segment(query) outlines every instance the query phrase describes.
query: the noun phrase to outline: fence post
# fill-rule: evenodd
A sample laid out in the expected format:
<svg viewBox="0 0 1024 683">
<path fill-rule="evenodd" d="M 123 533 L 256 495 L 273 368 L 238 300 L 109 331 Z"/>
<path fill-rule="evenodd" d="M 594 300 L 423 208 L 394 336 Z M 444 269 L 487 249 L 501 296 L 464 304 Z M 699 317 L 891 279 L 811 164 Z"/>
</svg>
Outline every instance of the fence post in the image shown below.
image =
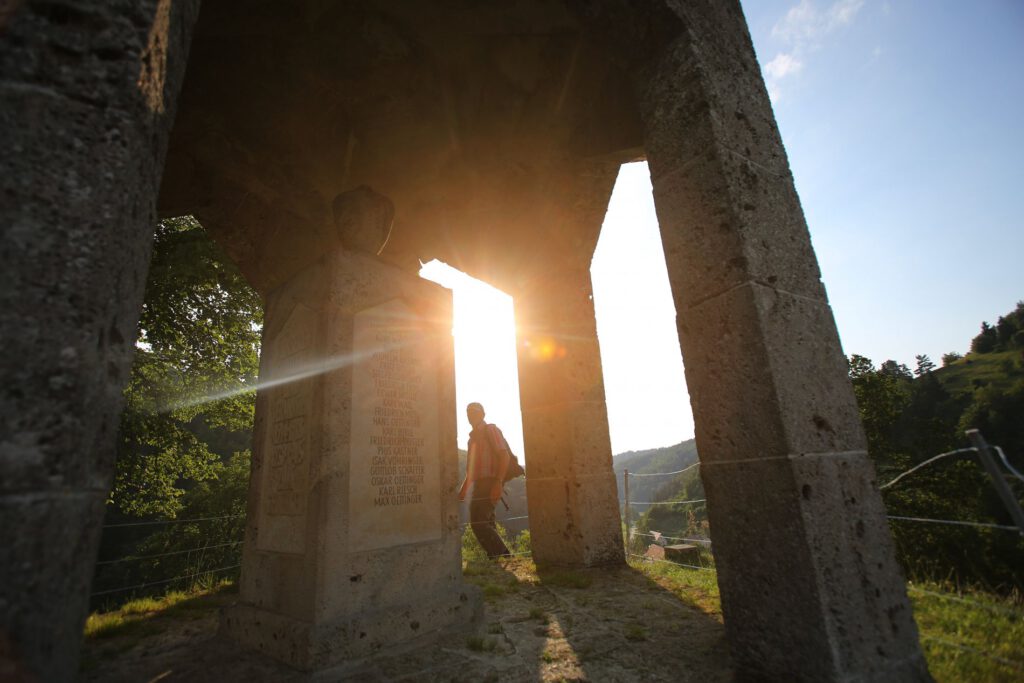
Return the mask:
<svg viewBox="0 0 1024 683">
<path fill-rule="evenodd" d="M 972 444 L 976 448 L 981 461 L 1004 505 L 1009 512 L 1014 522 L 1019 528 L 1022 535 L 1024 535 L 1024 512 L 1012 491 L 1006 482 L 1001 472 L 991 454 L 989 446 L 978 429 L 970 429 L 965 432 Z"/>
<path fill-rule="evenodd" d="M 630 553 L 631 541 L 631 521 L 629 497 L 629 473 L 628 469 L 624 469 L 624 497 L 625 501 L 624 508 L 624 514 L 626 529 L 626 547 L 627 554 Z"/>
</svg>

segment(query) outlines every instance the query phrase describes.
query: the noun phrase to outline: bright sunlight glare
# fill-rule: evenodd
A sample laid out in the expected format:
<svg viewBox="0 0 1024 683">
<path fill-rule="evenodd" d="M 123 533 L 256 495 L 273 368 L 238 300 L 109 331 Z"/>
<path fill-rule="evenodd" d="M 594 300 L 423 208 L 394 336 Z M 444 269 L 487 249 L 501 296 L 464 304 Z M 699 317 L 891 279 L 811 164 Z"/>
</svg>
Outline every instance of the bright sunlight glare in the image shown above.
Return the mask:
<svg viewBox="0 0 1024 683">
<path fill-rule="evenodd" d="M 516 352 L 516 337 L 512 297 L 436 259 L 422 266 L 420 276 L 453 290 L 453 328 L 455 351 L 458 438 L 460 448 L 466 448 L 470 428 L 465 416 L 465 406 L 471 402 L 480 402 L 485 408 L 487 421 L 500 427 L 514 452 L 524 454 Z"/>
<path fill-rule="evenodd" d="M 624 164 L 619 174 L 594 256 L 591 270 L 613 453 L 672 445 L 692 437 L 694 431 L 675 323 L 675 316 L 646 163 Z M 421 268 L 421 276 L 453 290 L 456 375 L 460 446 L 465 448 L 469 430 L 464 414 L 464 405 L 475 400 L 484 404 L 488 420 L 500 426 L 516 453 L 523 452 L 512 297 L 435 259 Z M 530 351 L 542 358 L 553 358 L 560 353 L 555 340 L 541 340 Z"/>
</svg>

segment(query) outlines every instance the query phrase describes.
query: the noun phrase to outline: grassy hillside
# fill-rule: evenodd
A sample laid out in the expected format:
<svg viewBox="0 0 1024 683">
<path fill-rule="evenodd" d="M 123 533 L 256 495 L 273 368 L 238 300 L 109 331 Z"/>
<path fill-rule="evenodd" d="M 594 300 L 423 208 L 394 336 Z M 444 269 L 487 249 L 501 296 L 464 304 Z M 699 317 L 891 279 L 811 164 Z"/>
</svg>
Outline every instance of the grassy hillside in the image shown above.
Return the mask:
<svg viewBox="0 0 1024 683">
<path fill-rule="evenodd" d="M 990 387 L 1003 392 L 1008 391 L 1014 383 L 1024 377 L 1024 351 L 1019 349 L 981 354 L 973 353 L 934 371 L 935 376 L 950 394 L 966 394 L 983 387 Z"/>
</svg>

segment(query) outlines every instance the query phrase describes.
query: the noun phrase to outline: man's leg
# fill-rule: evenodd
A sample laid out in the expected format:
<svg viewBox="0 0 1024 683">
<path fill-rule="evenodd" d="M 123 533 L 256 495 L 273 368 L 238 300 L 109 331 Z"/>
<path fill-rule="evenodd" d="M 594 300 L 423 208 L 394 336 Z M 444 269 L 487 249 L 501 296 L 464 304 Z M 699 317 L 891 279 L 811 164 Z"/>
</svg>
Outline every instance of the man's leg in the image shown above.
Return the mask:
<svg viewBox="0 0 1024 683">
<path fill-rule="evenodd" d="M 474 497 L 470 505 L 470 513 L 471 527 L 476 537 L 490 558 L 509 554 L 509 551 L 496 531 L 494 509 L 494 505 L 488 497 L 480 498 Z M 487 491 L 490 487 L 481 489 Z M 476 484 L 479 488 L 480 481 Z"/>
</svg>

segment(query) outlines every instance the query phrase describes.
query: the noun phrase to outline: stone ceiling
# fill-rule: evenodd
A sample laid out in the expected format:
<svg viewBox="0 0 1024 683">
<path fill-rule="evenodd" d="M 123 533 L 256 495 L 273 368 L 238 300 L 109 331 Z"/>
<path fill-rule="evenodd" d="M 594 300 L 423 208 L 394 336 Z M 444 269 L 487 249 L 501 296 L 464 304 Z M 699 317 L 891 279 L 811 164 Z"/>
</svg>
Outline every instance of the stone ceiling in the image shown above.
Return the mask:
<svg viewBox="0 0 1024 683">
<path fill-rule="evenodd" d="M 513 291 L 530 274 L 567 262 L 588 264 L 619 164 L 642 155 L 641 134 L 628 81 L 603 42 L 584 31 L 559 0 L 523 0 L 511 2 L 382 0 L 334 2 L 308 0 L 304 2 L 204 2 L 194 37 L 160 197 L 162 215 L 193 213 L 202 221 L 258 288 L 267 292 L 335 242 L 330 205 L 336 194 L 365 184 L 393 200 L 396 210 L 394 231 L 381 257 L 405 268 L 434 257 Z"/>
</svg>

